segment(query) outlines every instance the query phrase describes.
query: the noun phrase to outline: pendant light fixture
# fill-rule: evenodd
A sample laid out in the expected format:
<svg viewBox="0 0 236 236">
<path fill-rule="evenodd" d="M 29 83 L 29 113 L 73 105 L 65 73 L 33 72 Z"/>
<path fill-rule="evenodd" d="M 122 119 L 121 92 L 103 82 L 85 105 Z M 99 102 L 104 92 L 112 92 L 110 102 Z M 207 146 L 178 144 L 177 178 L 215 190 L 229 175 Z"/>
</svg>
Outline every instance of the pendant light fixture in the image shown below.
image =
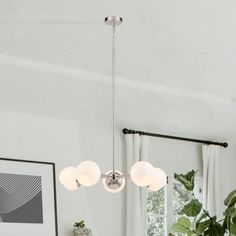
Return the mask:
<svg viewBox="0 0 236 236">
<path fill-rule="evenodd" d="M 115 34 L 116 26 L 120 25 L 124 20 L 120 17 L 115 16 L 105 17 L 105 23 L 112 27 L 112 102 L 113 106 L 112 113 L 112 141 L 113 149 L 112 158 L 113 164 L 112 169 L 105 174 L 101 174 L 101 171 L 99 167 L 95 162 L 91 161 L 84 161 L 80 163 L 77 167 L 66 167 L 60 172 L 59 179 L 63 186 L 70 191 L 75 191 L 81 186 L 89 187 L 95 185 L 101 177 L 103 184 L 104 188 L 109 192 L 113 193 L 117 193 L 121 191 L 124 187 L 127 179 L 131 178 L 134 184 L 138 186 L 147 188 L 151 191 L 157 191 L 164 187 L 167 182 L 167 178 L 165 173 L 162 169 L 158 168 L 154 168 L 149 162 L 145 161 L 140 161 L 135 163 L 132 167 L 129 175 L 125 175 L 121 172 L 115 169 L 115 132 L 116 104 L 116 90 L 115 67 L 115 58 L 116 54 L 115 45 Z"/>
</svg>

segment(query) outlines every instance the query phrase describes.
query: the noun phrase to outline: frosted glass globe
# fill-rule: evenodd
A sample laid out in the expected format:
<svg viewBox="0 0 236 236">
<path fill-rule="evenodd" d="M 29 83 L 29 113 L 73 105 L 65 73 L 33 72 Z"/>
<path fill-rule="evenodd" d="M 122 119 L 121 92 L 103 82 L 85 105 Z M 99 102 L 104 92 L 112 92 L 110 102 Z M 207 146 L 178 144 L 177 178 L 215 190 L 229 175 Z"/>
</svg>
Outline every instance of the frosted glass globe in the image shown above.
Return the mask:
<svg viewBox="0 0 236 236">
<path fill-rule="evenodd" d="M 78 186 L 76 181 L 77 169 L 74 167 L 68 167 L 64 168 L 60 173 L 59 176 L 59 180 L 62 185 L 68 190 L 70 191 L 74 191 L 77 190 Z"/>
<path fill-rule="evenodd" d="M 81 162 L 77 167 L 77 179 L 80 184 L 87 187 L 95 185 L 99 180 L 101 176 L 101 172 L 99 167 L 95 162 L 91 161 L 83 161 L 85 162 Z"/>
<path fill-rule="evenodd" d="M 151 185 L 149 184 L 150 180 L 150 175 L 151 175 L 153 171 L 153 167 L 149 162 L 143 161 L 139 161 L 134 164 L 131 169 L 130 174 L 132 181 L 137 185 L 141 187 L 145 187 Z"/>
<path fill-rule="evenodd" d="M 122 173 L 116 170 L 115 169 L 114 178 L 113 177 L 113 171 L 111 170 L 106 173 L 107 176 L 108 177 L 103 179 L 103 185 L 106 191 L 107 191 L 111 193 L 117 193 L 123 190 L 123 189 L 125 185 L 125 178 L 121 177 L 122 175 Z"/>
<path fill-rule="evenodd" d="M 153 173 L 149 176 L 150 180 L 149 178 L 149 184 L 148 189 L 155 192 L 156 191 L 157 191 L 164 187 L 167 183 L 167 178 L 166 174 L 162 169 L 158 168 L 154 168 Z"/>
</svg>

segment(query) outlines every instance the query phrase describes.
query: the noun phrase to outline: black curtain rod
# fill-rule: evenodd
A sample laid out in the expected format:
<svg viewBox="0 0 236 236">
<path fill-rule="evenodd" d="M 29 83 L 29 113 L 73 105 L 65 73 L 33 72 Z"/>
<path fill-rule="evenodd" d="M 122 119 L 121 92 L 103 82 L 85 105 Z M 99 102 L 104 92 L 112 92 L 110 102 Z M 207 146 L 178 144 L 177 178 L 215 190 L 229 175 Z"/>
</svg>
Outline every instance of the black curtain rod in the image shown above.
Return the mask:
<svg viewBox="0 0 236 236">
<path fill-rule="evenodd" d="M 228 143 L 227 142 L 223 142 L 223 143 L 211 141 L 203 140 L 194 139 L 182 137 L 166 135 L 162 134 L 152 133 L 142 131 L 132 130 L 125 128 L 123 130 L 123 134 L 137 134 L 149 136 L 164 138 L 171 139 L 180 140 L 190 142 L 201 143 L 209 145 L 218 145 L 223 147 L 226 148 L 228 147 Z"/>
</svg>

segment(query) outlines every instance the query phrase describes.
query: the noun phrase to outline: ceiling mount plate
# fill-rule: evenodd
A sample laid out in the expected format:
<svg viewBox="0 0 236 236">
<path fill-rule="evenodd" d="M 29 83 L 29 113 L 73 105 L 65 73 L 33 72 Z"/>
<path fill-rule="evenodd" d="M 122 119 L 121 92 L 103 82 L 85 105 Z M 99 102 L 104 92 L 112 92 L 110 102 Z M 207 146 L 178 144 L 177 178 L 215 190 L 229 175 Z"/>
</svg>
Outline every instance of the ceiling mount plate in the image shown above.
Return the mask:
<svg viewBox="0 0 236 236">
<path fill-rule="evenodd" d="M 105 23 L 108 25 L 118 25 L 122 24 L 123 20 L 122 17 L 114 16 L 109 16 L 105 18 Z"/>
</svg>

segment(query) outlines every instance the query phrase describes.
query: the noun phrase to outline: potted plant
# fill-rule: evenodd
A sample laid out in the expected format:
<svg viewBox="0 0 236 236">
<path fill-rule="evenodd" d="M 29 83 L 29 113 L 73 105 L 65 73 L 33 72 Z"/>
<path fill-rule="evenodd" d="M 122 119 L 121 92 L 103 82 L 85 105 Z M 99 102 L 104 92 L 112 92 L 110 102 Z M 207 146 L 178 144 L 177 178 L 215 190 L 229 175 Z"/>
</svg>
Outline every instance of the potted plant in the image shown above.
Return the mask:
<svg viewBox="0 0 236 236">
<path fill-rule="evenodd" d="M 180 210 L 179 214 L 180 216 L 176 223 L 172 225 L 172 231 L 175 233 L 181 233 L 181 235 L 194 236 L 223 236 L 225 235 L 236 236 L 236 190 L 232 191 L 227 197 L 224 202 L 226 210 L 223 212 L 224 218 L 220 220 L 217 219 L 216 216 L 212 216 L 203 208 L 202 204 L 196 197 L 194 193 L 194 183 L 195 177 L 197 172 L 193 170 L 185 174 L 175 174 L 174 176 L 177 181 L 183 184 L 185 188 L 192 196 L 192 200 L 188 203 Z"/>
<path fill-rule="evenodd" d="M 83 221 L 75 222 L 73 226 L 74 226 L 74 236 L 92 236 L 92 234 L 91 229 L 86 228 L 84 221 L 85 220 L 81 220 Z"/>
</svg>

